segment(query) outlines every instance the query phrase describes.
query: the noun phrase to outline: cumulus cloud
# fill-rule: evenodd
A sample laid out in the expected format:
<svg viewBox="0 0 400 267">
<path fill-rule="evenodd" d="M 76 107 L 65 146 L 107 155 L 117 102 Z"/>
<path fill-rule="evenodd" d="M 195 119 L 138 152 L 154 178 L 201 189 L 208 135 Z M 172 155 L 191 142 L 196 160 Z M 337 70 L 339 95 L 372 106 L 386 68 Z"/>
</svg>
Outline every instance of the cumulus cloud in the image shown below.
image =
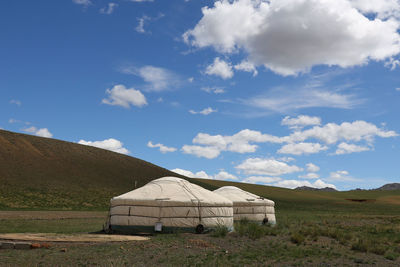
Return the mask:
<svg viewBox="0 0 400 267">
<path fill-rule="evenodd" d="M 194 155 L 198 157 L 203 157 L 208 159 L 212 159 L 218 157 L 220 153 L 220 151 L 218 148 L 206 146 L 185 145 L 184 145 L 181 150 L 182 150 L 183 153 L 188 154 Z"/>
<path fill-rule="evenodd" d="M 93 3 L 89 0 L 72 0 L 72 2 L 76 4 L 85 6 L 86 7 L 92 4 Z"/>
<path fill-rule="evenodd" d="M 254 158 L 248 158 L 240 164 L 234 167 L 238 170 L 242 171 L 246 174 L 251 175 L 259 175 L 276 176 L 280 176 L 286 174 L 303 171 L 303 169 L 297 166 L 293 165 L 288 165 L 287 163 L 278 161 L 274 159 Z"/>
<path fill-rule="evenodd" d="M 150 140 L 147 145 L 148 147 L 153 148 L 159 148 L 160 152 L 162 153 L 175 152 L 177 149 L 173 147 L 168 147 L 164 145 L 159 143 L 155 144 L 153 144 Z"/>
<path fill-rule="evenodd" d="M 343 142 L 339 144 L 337 149 L 335 153 L 337 155 L 355 153 L 353 152 L 358 152 L 369 151 L 370 149 L 369 147 L 363 146 L 359 146 L 354 144 L 350 144 Z"/>
<path fill-rule="evenodd" d="M 237 180 L 237 177 L 225 171 L 221 171 L 215 175 L 208 175 L 205 171 L 201 171 L 194 173 L 188 170 L 180 169 L 181 168 L 177 168 L 170 170 L 172 171 L 179 174 L 183 175 L 190 178 L 201 178 L 206 179 L 225 180 Z"/>
<path fill-rule="evenodd" d="M 397 90 L 395 91 L 400 91 L 400 87 L 399 87 L 395 89 Z"/>
<path fill-rule="evenodd" d="M 89 141 L 81 140 L 77 143 L 84 145 L 91 146 L 103 149 L 108 150 L 122 154 L 127 154 L 130 152 L 125 148 L 123 147 L 123 143 L 120 141 L 116 139 L 112 138 L 101 141 Z"/>
<path fill-rule="evenodd" d="M 318 153 L 321 151 L 327 150 L 329 148 L 326 146 L 324 146 L 318 143 L 309 143 L 302 142 L 298 143 L 293 143 L 287 144 L 281 147 L 276 153 L 285 154 L 299 155 L 306 154 L 313 154 Z"/>
<path fill-rule="evenodd" d="M 208 93 L 220 94 L 225 93 L 225 92 L 224 88 L 218 87 L 203 87 L 200 89 Z"/>
<path fill-rule="evenodd" d="M 371 0 L 367 1 L 363 0 L 351 0 L 351 4 L 356 8 L 364 13 L 371 14 L 376 14 L 379 18 L 384 19 L 392 16 L 397 17 L 399 17 L 400 13 L 400 5 L 399 1 L 395 0 Z"/>
<path fill-rule="evenodd" d="M 225 171 L 220 171 L 220 172 L 215 175 L 214 174 L 214 179 L 219 180 L 238 180 L 238 178 L 236 176 Z"/>
<path fill-rule="evenodd" d="M 234 67 L 235 69 L 240 71 L 251 72 L 253 73 L 253 77 L 258 75 L 258 72 L 256 68 L 253 63 L 250 62 L 245 60 L 240 63 L 235 65 Z"/>
<path fill-rule="evenodd" d="M 210 107 L 206 108 L 200 111 L 189 110 L 190 113 L 193 114 L 197 114 L 208 115 L 214 112 L 218 112 L 217 111 L 216 109 L 211 109 L 213 108 Z"/>
<path fill-rule="evenodd" d="M 290 116 L 288 116 L 284 117 L 281 122 L 281 125 L 285 125 L 289 127 L 290 129 L 294 129 L 296 130 L 304 128 L 306 126 L 321 125 L 321 118 L 315 116 L 315 117 L 304 115 L 300 115 L 292 119 Z"/>
<path fill-rule="evenodd" d="M 121 106 L 125 108 L 130 108 L 130 106 L 134 106 L 141 107 L 147 105 L 147 102 L 145 96 L 138 90 L 133 89 L 135 88 L 126 88 L 124 85 L 120 84 L 121 85 L 116 85 L 111 89 L 107 89 L 106 92 L 107 96 L 108 94 L 108 98 L 103 98 L 102 103 L 110 105 L 114 105 Z"/>
<path fill-rule="evenodd" d="M 328 177 L 327 180 L 332 181 L 358 181 L 358 179 L 356 179 L 350 176 L 349 172 L 345 170 L 337 170 L 339 171 L 331 172 L 330 173 L 329 179 Z"/>
<path fill-rule="evenodd" d="M 200 133 L 191 141 L 195 144 L 206 145 L 214 148 L 220 151 L 228 151 L 240 153 L 248 153 L 255 152 L 258 146 L 250 143 L 266 143 L 264 142 L 278 143 L 282 142 L 279 137 L 274 136 L 267 134 L 260 133 L 262 132 L 245 129 L 231 136 L 214 135 L 210 135 L 206 133 Z"/>
<path fill-rule="evenodd" d="M 268 184 L 280 181 L 283 180 L 279 177 L 274 177 L 256 176 L 251 176 L 246 178 L 245 179 L 241 181 L 245 183 L 258 184 L 256 183 L 263 184 Z"/>
<path fill-rule="evenodd" d="M 31 126 L 31 127 L 23 129 L 23 131 L 29 133 L 33 134 L 37 136 L 49 138 L 52 138 L 53 136 L 53 134 L 46 128 L 37 128 L 33 126 Z"/>
<path fill-rule="evenodd" d="M 203 16 L 194 28 L 184 33 L 183 37 L 185 42 L 197 47 L 213 47 L 219 52 L 227 54 L 243 50 L 249 56 L 247 60 L 256 65 L 262 65 L 278 74 L 285 75 L 295 75 L 302 72 L 306 72 L 316 65 L 322 65 L 346 67 L 365 64 L 372 60 L 379 61 L 387 59 L 399 54 L 400 48 L 399 21 L 391 17 L 390 19 L 372 18 L 366 15 L 372 11 L 379 15 L 392 8 L 393 4 L 378 8 L 360 3 L 365 1 L 338 0 L 334 1 L 310 0 L 306 1 L 288 0 L 273 0 L 269 1 L 251 0 L 239 0 L 233 1 L 221 0 L 215 2 L 213 7 L 202 7 Z"/>
<path fill-rule="evenodd" d="M 122 73 L 135 75 L 140 77 L 148 84 L 144 87 L 146 91 L 151 91 L 158 92 L 167 90 L 171 90 L 180 86 L 181 82 L 179 77 L 171 71 L 164 68 L 157 67 L 149 65 L 138 68 L 133 66 L 125 66 L 119 69 Z"/>
<path fill-rule="evenodd" d="M 281 137 L 262 133 L 254 130 L 244 129 L 233 135 L 211 135 L 207 133 L 199 133 L 193 138 L 192 142 L 196 146 L 186 145 L 184 151 L 188 154 L 193 154 L 200 157 L 208 153 L 200 153 L 200 151 L 212 151 L 211 156 L 209 154 L 206 158 L 215 158 L 223 151 L 227 151 L 239 153 L 250 153 L 255 152 L 258 148 L 258 143 L 273 143 L 278 144 L 287 143 L 278 150 L 278 153 L 297 155 L 317 153 L 329 149 L 328 145 L 332 145 L 340 141 L 346 141 L 359 142 L 363 141 L 372 144 L 375 137 L 388 138 L 398 136 L 396 132 L 379 128 L 374 124 L 363 121 L 357 121 L 353 122 L 343 122 L 342 124 L 330 123 L 320 126 L 315 126 L 309 129 L 292 132 L 290 135 Z M 323 142 L 326 144 L 303 142 L 309 139 L 315 139 Z"/>
<path fill-rule="evenodd" d="M 99 12 L 102 14 L 104 14 L 109 15 L 113 13 L 115 9 L 118 5 L 118 4 L 111 2 L 109 3 L 108 3 L 107 7 L 105 7 L 101 8 Z"/>
<path fill-rule="evenodd" d="M 205 73 L 209 75 L 213 75 L 221 77 L 223 79 L 228 79 L 233 77 L 233 73 L 231 64 L 223 60 L 222 60 L 218 57 L 217 56 L 214 60 L 214 62 L 206 68 Z"/>
<path fill-rule="evenodd" d="M 277 158 L 277 160 L 285 162 L 288 162 L 295 161 L 295 158 L 291 157 L 279 157 L 281 158 Z"/>
<path fill-rule="evenodd" d="M 318 166 L 312 163 L 307 163 L 309 164 L 306 164 L 307 171 L 310 172 L 318 172 L 320 169 Z"/>
<path fill-rule="evenodd" d="M 155 0 L 128 0 L 131 2 L 152 2 Z"/>
<path fill-rule="evenodd" d="M 325 182 L 319 179 L 314 182 L 315 183 L 310 183 L 309 181 L 293 180 L 285 180 L 275 183 L 274 186 L 283 187 L 293 189 L 298 187 L 305 186 L 316 188 L 323 188 L 328 187 L 336 189 L 336 186 L 332 184 L 325 183 Z"/>
<path fill-rule="evenodd" d="M 328 144 L 333 144 L 341 140 L 352 141 L 358 142 L 363 140 L 371 143 L 376 136 L 384 138 L 394 137 L 399 135 L 394 131 L 387 131 L 383 129 L 379 128 L 374 124 L 363 121 L 355 121 L 353 122 L 343 122 L 342 124 L 330 123 L 323 126 L 315 126 L 312 128 L 307 130 L 294 132 L 290 135 L 283 138 L 286 142 L 295 142 L 304 141 L 308 139 L 315 139 L 320 140 Z"/>
<path fill-rule="evenodd" d="M 308 173 L 304 175 L 300 175 L 297 177 L 301 178 L 306 179 L 318 179 L 320 176 L 316 173 Z"/>
</svg>

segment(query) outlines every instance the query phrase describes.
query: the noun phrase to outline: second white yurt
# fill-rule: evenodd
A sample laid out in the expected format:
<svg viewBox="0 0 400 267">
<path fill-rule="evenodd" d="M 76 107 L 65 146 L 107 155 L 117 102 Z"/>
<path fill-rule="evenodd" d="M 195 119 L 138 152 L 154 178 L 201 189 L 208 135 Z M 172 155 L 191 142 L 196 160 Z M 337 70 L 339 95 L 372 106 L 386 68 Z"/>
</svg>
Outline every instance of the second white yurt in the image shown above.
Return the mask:
<svg viewBox="0 0 400 267">
<path fill-rule="evenodd" d="M 233 205 L 234 220 L 246 219 L 264 224 L 276 224 L 275 211 L 275 204 L 273 201 L 263 198 L 234 186 L 225 186 L 218 189 L 213 191 L 213 192 L 218 194 L 232 201 Z"/>
<path fill-rule="evenodd" d="M 110 203 L 111 205 L 107 228 L 107 230 L 130 233 L 147 232 L 169 232 L 178 231 L 195 232 L 200 233 L 208 229 L 217 227 L 219 225 L 226 226 L 228 229 L 233 230 L 233 202 L 224 197 L 182 179 L 174 177 L 164 177 L 150 182 L 142 187 L 111 199 Z"/>
</svg>

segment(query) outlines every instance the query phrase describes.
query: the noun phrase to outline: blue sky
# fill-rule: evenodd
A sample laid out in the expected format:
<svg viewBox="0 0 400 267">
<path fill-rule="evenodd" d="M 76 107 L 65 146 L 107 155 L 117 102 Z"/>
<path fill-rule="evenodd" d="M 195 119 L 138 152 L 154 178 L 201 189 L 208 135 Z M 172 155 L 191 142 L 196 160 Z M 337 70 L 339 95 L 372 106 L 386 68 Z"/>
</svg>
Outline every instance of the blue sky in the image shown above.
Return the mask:
<svg viewBox="0 0 400 267">
<path fill-rule="evenodd" d="M 0 128 L 7 130 L 92 145 L 130 155 L 190 176 L 255 183 L 293 188 L 302 185 L 318 187 L 332 186 L 340 190 L 377 187 L 386 183 L 399 182 L 400 84 L 400 1 L 376 0 L 373 5 L 361 0 L 320 1 L 316 0 L 270 0 L 204 1 L 76 0 L 42 1 L 8 1 L 0 8 L 0 101 Z"/>
</svg>

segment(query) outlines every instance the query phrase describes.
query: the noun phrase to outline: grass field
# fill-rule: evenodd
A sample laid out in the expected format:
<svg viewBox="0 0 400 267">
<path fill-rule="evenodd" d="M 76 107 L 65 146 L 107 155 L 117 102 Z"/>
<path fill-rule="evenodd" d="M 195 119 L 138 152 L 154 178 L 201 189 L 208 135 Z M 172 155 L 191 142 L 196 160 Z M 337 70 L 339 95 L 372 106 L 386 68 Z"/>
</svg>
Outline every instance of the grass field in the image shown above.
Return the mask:
<svg viewBox="0 0 400 267">
<path fill-rule="evenodd" d="M 342 200 L 350 195 L 338 196 L 342 193 L 318 192 L 316 197 L 312 197 L 314 192 L 302 192 L 308 195 L 298 198 L 277 192 L 277 227 L 258 226 L 250 223 L 235 224 L 235 233 L 212 233 L 200 235 L 179 233 L 173 234 L 163 234 L 154 236 L 148 241 L 140 241 L 100 244 L 70 243 L 53 243 L 50 249 L 42 249 L 26 251 L 8 250 L 0 250 L 1 265 L 47 266 L 62 265 L 84 266 L 88 265 L 111 266 L 202 266 L 206 265 L 217 266 L 335 266 L 400 266 L 400 205 L 378 201 L 361 203 Z M 104 221 L 101 212 L 85 212 L 80 216 L 76 215 L 57 219 L 50 210 L 48 218 L 43 213 L 37 218 L 32 214 L 23 218 L 19 216 L 0 216 L 0 232 L 45 232 L 68 233 L 90 232 L 100 230 Z M 365 192 L 350 192 L 351 196 L 363 197 L 390 198 L 391 193 L 395 199 L 399 192 L 386 193 Z M 287 198 L 292 198 L 292 204 Z M 24 210 L 16 213 L 26 213 Z"/>
</svg>

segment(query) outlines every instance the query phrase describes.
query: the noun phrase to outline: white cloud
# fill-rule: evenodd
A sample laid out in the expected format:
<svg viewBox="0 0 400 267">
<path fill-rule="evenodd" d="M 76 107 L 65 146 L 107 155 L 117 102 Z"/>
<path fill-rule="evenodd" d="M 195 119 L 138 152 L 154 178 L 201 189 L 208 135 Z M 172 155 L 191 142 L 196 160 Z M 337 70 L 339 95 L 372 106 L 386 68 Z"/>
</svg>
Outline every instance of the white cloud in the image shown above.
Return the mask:
<svg viewBox="0 0 400 267">
<path fill-rule="evenodd" d="M 92 4 L 93 3 L 89 0 L 72 0 L 73 3 L 85 6 L 86 7 Z"/>
<path fill-rule="evenodd" d="M 305 186 L 316 188 L 323 188 L 328 187 L 336 189 L 336 186 L 332 184 L 325 183 L 325 182 L 319 179 L 314 182 L 315 183 L 310 183 L 309 181 L 291 180 L 284 180 L 274 184 L 274 186 L 283 187 L 293 189 L 298 187 Z"/>
<path fill-rule="evenodd" d="M 218 174 L 214 175 L 214 179 L 219 180 L 238 180 L 238 178 L 236 176 L 225 171 L 220 171 Z"/>
<path fill-rule="evenodd" d="M 320 107 L 329 108 L 351 109 L 365 101 L 361 99 L 357 99 L 354 95 L 327 91 L 326 89 L 320 88 L 309 88 L 306 87 L 294 90 L 287 88 L 275 88 L 270 90 L 265 94 L 259 95 L 243 100 L 243 104 L 250 106 L 268 110 L 273 112 L 284 113 L 299 109 Z"/>
<path fill-rule="evenodd" d="M 149 65 L 138 68 L 131 66 L 126 66 L 119 69 L 122 73 L 135 75 L 141 77 L 148 85 L 144 87 L 146 91 L 153 91 L 158 92 L 167 90 L 171 90 L 175 88 L 180 86 L 181 82 L 179 78 L 176 74 L 169 70 L 162 68 Z"/>
<path fill-rule="evenodd" d="M 164 145 L 159 143 L 155 144 L 153 144 L 150 140 L 147 145 L 148 147 L 152 148 L 156 148 L 158 147 L 161 153 L 174 152 L 177 150 L 176 148 L 172 147 L 168 147 Z"/>
<path fill-rule="evenodd" d="M 353 122 L 344 122 L 339 125 L 335 123 L 329 123 L 323 126 L 314 126 L 313 128 L 303 131 L 294 132 L 289 136 L 284 137 L 283 139 L 288 142 L 294 142 L 303 141 L 309 139 L 317 139 L 322 141 L 328 144 L 333 144 L 341 140 L 352 141 L 358 142 L 363 140 L 368 142 L 372 142 L 375 136 L 378 136 L 384 138 L 394 137 L 399 135 L 394 131 L 388 131 L 379 128 L 374 124 L 363 121 L 355 121 Z"/>
<path fill-rule="evenodd" d="M 248 158 L 240 164 L 234 167 L 237 169 L 244 172 L 245 174 L 256 175 L 279 176 L 290 173 L 303 171 L 303 169 L 294 165 L 288 165 L 287 163 L 278 161 L 274 159 L 252 158 Z"/>
<path fill-rule="evenodd" d="M 137 18 L 138 22 L 138 24 L 135 29 L 136 31 L 140 33 L 144 33 L 146 32 L 144 28 L 144 26 L 145 22 L 150 20 L 151 18 L 145 15 L 141 16 L 143 17 Z"/>
<path fill-rule="evenodd" d="M 217 87 L 203 87 L 200 89 L 208 93 L 221 94 L 227 92 L 223 89 L 225 88 Z"/>
<path fill-rule="evenodd" d="M 219 156 L 220 152 L 220 151 L 218 148 L 206 146 L 200 146 L 184 145 L 181 150 L 182 150 L 183 153 L 188 154 L 194 155 L 198 157 L 203 157 L 209 159 L 213 159 Z"/>
<path fill-rule="evenodd" d="M 309 143 L 302 142 L 298 143 L 293 143 L 287 144 L 281 147 L 276 153 L 285 154 L 299 155 L 306 154 L 313 154 L 318 153 L 321 151 L 327 150 L 329 148 L 326 146 L 324 146 L 318 143 Z"/>
<path fill-rule="evenodd" d="M 155 0 L 128 0 L 131 2 L 152 2 Z"/>
<path fill-rule="evenodd" d="M 200 111 L 189 110 L 190 113 L 193 114 L 197 114 L 208 115 L 214 112 L 217 112 L 216 108 L 215 110 L 210 107 L 209 107 L 207 108 L 206 108 Z"/>
<path fill-rule="evenodd" d="M 188 77 L 188 82 L 192 83 L 194 81 L 194 77 L 190 77 L 189 79 Z"/>
<path fill-rule="evenodd" d="M 252 72 L 253 73 L 253 77 L 256 76 L 257 76 L 258 72 L 256 68 L 253 63 L 252 63 L 248 61 L 243 61 L 240 63 L 235 65 L 234 68 L 237 70 L 248 72 Z"/>
<path fill-rule="evenodd" d="M 179 174 L 183 175 L 190 178 L 202 178 L 206 179 L 225 180 L 237 180 L 237 177 L 225 171 L 221 171 L 217 174 L 213 176 L 212 175 L 208 175 L 205 171 L 201 171 L 194 173 L 190 171 L 178 168 L 177 168 L 170 170 L 172 171 Z"/>
<path fill-rule="evenodd" d="M 332 181 L 359 181 L 358 179 L 351 177 L 348 171 L 342 170 L 337 170 L 339 171 L 331 172 L 330 173 L 329 179 L 328 177 L 327 180 Z"/>
<path fill-rule="evenodd" d="M 400 87 L 399 87 L 395 89 L 397 90 L 395 91 L 400 91 Z"/>
<path fill-rule="evenodd" d="M 374 13 L 378 15 L 378 18 L 382 18 L 383 19 L 392 16 L 398 17 L 400 14 L 400 5 L 399 1 L 395 0 L 367 0 L 369 1 L 361 0 L 351 0 L 351 4 L 356 8 L 359 10 L 364 13 L 370 13 L 374 14 Z"/>
<path fill-rule="evenodd" d="M 298 117 L 294 118 L 292 118 L 289 116 L 284 117 L 281 122 L 281 125 L 285 125 L 289 127 L 291 129 L 296 129 L 296 130 L 304 128 L 305 126 L 316 125 L 321 125 L 321 118 L 319 117 L 313 117 L 305 115 L 299 115 Z"/>
<path fill-rule="evenodd" d="M 285 162 L 288 162 L 295 161 L 295 158 L 291 157 L 279 157 L 281 158 L 277 158 L 277 160 Z"/>
<path fill-rule="evenodd" d="M 53 134 L 46 128 L 37 128 L 33 126 L 28 128 L 23 129 L 24 132 L 31 133 L 37 136 L 49 138 L 52 138 L 53 136 Z"/>
<path fill-rule="evenodd" d="M 250 142 L 259 143 L 271 142 L 272 143 L 282 143 L 281 138 L 267 134 L 260 133 L 262 132 L 245 129 L 231 136 L 214 135 L 210 135 L 206 133 L 198 133 L 192 141 L 195 144 L 206 145 L 204 146 L 212 147 L 219 151 L 228 151 L 240 153 L 248 153 L 255 152 L 258 146 L 254 144 L 250 144 Z"/>
<path fill-rule="evenodd" d="M 213 7 L 202 7 L 203 16 L 194 28 L 184 33 L 183 37 L 185 42 L 197 47 L 213 46 L 220 53 L 232 53 L 242 49 L 248 56 L 248 60 L 256 65 L 263 65 L 267 68 L 281 75 L 295 75 L 302 72 L 306 72 L 316 65 L 322 65 L 346 67 L 366 64 L 371 60 L 379 61 L 387 59 L 399 54 L 400 48 L 399 21 L 393 18 L 385 20 L 379 18 L 370 18 L 365 15 L 370 12 L 365 4 L 357 4 L 361 1 L 338 0 L 334 1 L 311 0 L 307 1 L 289 0 L 273 0 L 269 1 L 251 0 L 241 0 L 231 1 L 221 0 L 215 2 Z M 390 5 L 379 10 L 379 14 L 383 13 L 394 5 Z M 373 11 L 378 12 L 378 8 L 374 7 Z"/>
<path fill-rule="evenodd" d="M 268 184 L 280 181 L 283 180 L 279 177 L 274 177 L 256 176 L 250 176 L 241 181 L 241 182 L 254 184 L 258 183 L 263 184 Z"/>
<path fill-rule="evenodd" d="M 141 107 L 147 105 L 147 102 L 145 96 L 138 90 L 133 89 L 135 88 L 127 88 L 123 85 L 119 84 L 121 85 L 115 85 L 111 90 L 109 89 L 106 90 L 106 93 L 109 97 L 104 99 L 103 98 L 102 103 L 110 105 L 114 105 L 121 106 L 125 108 L 130 108 L 131 104 L 133 106 Z"/>
<path fill-rule="evenodd" d="M 84 145 L 91 146 L 103 149 L 108 150 L 119 153 L 123 154 L 127 154 L 130 153 L 127 149 L 123 147 L 123 143 L 120 141 L 113 138 L 112 138 L 101 141 L 89 141 L 81 140 L 77 143 Z"/>
<path fill-rule="evenodd" d="M 275 144 L 288 143 L 277 151 L 281 153 L 297 155 L 317 153 L 328 149 L 328 146 L 342 140 L 357 142 L 364 141 L 372 145 L 375 137 L 379 137 L 386 138 L 398 136 L 397 132 L 385 130 L 365 121 L 357 121 L 353 122 L 345 122 L 339 125 L 334 123 L 329 123 L 322 126 L 315 126 L 309 129 L 301 131 L 296 131 L 287 136 L 280 137 L 261 133 L 262 132 L 246 129 L 241 131 L 231 136 L 217 135 L 212 135 L 205 133 L 198 133 L 191 142 L 197 146 L 187 145 L 184 151 L 188 154 L 194 154 L 200 156 L 208 154 L 199 151 L 212 151 L 211 157 L 210 155 L 206 158 L 215 158 L 223 151 L 227 151 L 239 153 L 250 153 L 255 152 L 258 148 L 257 143 L 277 143 Z M 309 139 L 316 139 L 325 142 L 326 146 L 319 143 L 303 142 Z"/>
<path fill-rule="evenodd" d="M 355 153 L 353 152 L 358 152 L 369 151 L 370 149 L 369 147 L 363 146 L 359 146 L 354 144 L 350 144 L 343 142 L 339 144 L 337 149 L 335 153 L 337 155 Z"/>
<path fill-rule="evenodd" d="M 399 66 L 400 66 L 400 61 L 399 59 L 391 58 L 387 61 L 386 61 L 384 66 L 388 68 L 393 71 L 394 70 Z"/>
<path fill-rule="evenodd" d="M 231 64 L 223 60 L 222 60 L 218 57 L 217 56 L 214 60 L 214 62 L 206 68 L 205 73 L 209 75 L 213 75 L 221 77 L 223 79 L 228 79 L 233 77 L 233 73 Z"/>
<path fill-rule="evenodd" d="M 18 100 L 12 99 L 11 101 L 10 99 L 10 104 L 14 104 L 18 106 L 21 106 L 22 104 L 22 102 Z"/>
<path fill-rule="evenodd" d="M 108 3 L 107 7 L 105 7 L 101 8 L 99 12 L 102 14 L 104 14 L 109 15 L 113 13 L 115 9 L 118 5 L 118 4 L 111 2 L 109 3 Z"/>
<path fill-rule="evenodd" d="M 307 165 L 306 163 L 307 171 L 310 172 L 318 172 L 320 169 L 318 166 L 312 163 L 308 163 Z"/>
<path fill-rule="evenodd" d="M 313 172 L 309 173 L 308 173 L 304 175 L 300 175 L 298 176 L 299 178 L 308 179 L 318 179 L 320 176 L 316 173 L 311 173 Z"/>
</svg>

